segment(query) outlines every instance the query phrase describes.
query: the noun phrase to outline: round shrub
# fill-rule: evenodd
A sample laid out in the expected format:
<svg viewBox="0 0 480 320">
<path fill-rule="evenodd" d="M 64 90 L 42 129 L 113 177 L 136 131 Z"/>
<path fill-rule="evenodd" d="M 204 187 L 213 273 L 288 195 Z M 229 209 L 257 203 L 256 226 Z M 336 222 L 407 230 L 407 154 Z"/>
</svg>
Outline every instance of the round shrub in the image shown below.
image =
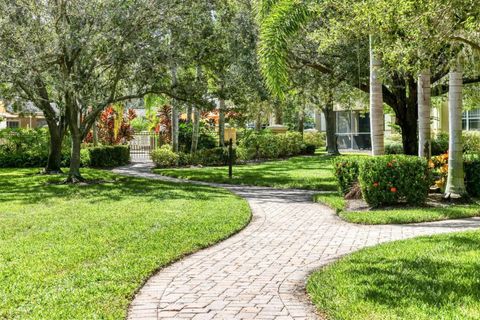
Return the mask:
<svg viewBox="0 0 480 320">
<path fill-rule="evenodd" d="M 164 145 L 159 148 L 155 149 L 151 154 L 152 161 L 154 162 L 157 167 L 162 168 L 177 166 L 179 161 L 180 157 L 179 155 L 172 151 L 172 149 L 170 145 Z"/>
<path fill-rule="evenodd" d="M 480 132 L 476 131 L 466 131 L 462 133 L 463 143 L 464 153 L 471 154 L 480 154 Z"/>
<path fill-rule="evenodd" d="M 326 133 L 322 132 L 306 131 L 308 132 L 304 132 L 303 138 L 303 142 L 307 145 L 313 145 L 317 148 L 325 147 L 326 143 L 326 139 L 325 134 Z"/>
<path fill-rule="evenodd" d="M 447 153 L 449 146 L 449 137 L 447 133 L 440 132 L 437 135 L 431 142 L 431 152 L 432 156 L 434 156 L 441 155 Z"/>
<path fill-rule="evenodd" d="M 358 182 L 359 169 L 359 165 L 360 159 L 357 157 L 351 156 L 353 157 L 339 157 L 334 160 L 334 175 L 337 181 L 337 185 L 339 186 L 339 190 L 344 196 L 348 193 L 356 182 Z"/>
<path fill-rule="evenodd" d="M 390 142 L 385 144 L 385 154 L 389 155 L 390 154 L 402 154 L 404 153 L 403 146 L 401 142 Z"/>
<path fill-rule="evenodd" d="M 412 205 L 418 205 L 423 204 L 426 200 L 431 182 L 427 160 L 415 156 L 391 155 L 385 156 L 369 157 L 364 159 L 359 165 L 359 180 L 363 196 L 366 202 L 370 205 L 375 207 L 383 205 L 395 204 L 401 202 L 405 202 Z"/>
</svg>

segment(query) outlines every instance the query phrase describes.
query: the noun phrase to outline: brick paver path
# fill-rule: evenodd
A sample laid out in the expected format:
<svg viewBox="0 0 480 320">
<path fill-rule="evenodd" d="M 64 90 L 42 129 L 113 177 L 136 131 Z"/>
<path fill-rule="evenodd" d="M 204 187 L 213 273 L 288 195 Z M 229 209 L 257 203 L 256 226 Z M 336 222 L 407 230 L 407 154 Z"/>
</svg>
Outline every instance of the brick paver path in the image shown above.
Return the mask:
<svg viewBox="0 0 480 320">
<path fill-rule="evenodd" d="M 143 288 L 138 292 L 129 309 L 128 319 L 319 319 L 305 294 L 305 281 L 311 271 L 343 255 L 365 247 L 388 241 L 476 228 L 480 226 L 480 218 L 463 219 L 401 226 L 394 225 L 369 226 L 350 224 L 342 221 L 329 208 L 311 202 L 313 192 L 294 190 L 276 190 L 262 187 L 222 186 L 245 198 L 250 204 L 253 214 L 252 222 L 240 233 L 214 246 L 191 255 L 161 270 L 147 281 Z M 116 169 L 117 173 L 171 181 L 179 180 L 151 174 L 149 164 L 135 164 L 128 167 Z"/>
</svg>

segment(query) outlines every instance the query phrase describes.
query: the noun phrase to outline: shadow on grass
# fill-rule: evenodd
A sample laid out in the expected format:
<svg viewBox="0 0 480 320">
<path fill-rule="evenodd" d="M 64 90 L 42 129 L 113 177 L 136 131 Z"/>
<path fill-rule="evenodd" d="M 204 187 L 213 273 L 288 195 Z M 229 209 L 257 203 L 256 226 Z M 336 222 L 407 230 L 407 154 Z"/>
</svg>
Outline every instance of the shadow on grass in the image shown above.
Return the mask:
<svg viewBox="0 0 480 320">
<path fill-rule="evenodd" d="M 48 176 L 42 175 L 32 175 L 32 170 L 15 170 L 10 174 L 3 169 L 0 173 L 0 201 L 4 202 L 15 201 L 25 204 L 33 204 L 61 198 L 65 199 L 82 197 L 93 203 L 101 201 L 118 201 L 126 197 L 140 197 L 149 201 L 157 201 L 177 199 L 187 199 L 208 201 L 214 198 L 220 198 L 230 196 L 228 192 L 205 186 L 164 182 L 139 178 L 121 177 L 105 171 L 85 170 L 85 175 L 88 179 L 99 178 L 113 181 L 104 183 L 88 185 L 64 185 L 56 183 L 64 179 L 63 175 Z"/>
<path fill-rule="evenodd" d="M 408 242 L 392 244 L 388 247 L 396 251 L 384 251 L 379 247 L 354 256 L 348 260 L 348 267 L 341 270 L 351 278 L 357 290 L 355 292 L 355 299 L 359 301 L 367 301 L 375 305 L 381 305 L 387 309 L 406 310 L 411 307 L 432 309 L 443 308 L 447 309 L 460 308 L 467 302 L 480 302 L 480 285 L 478 278 L 480 267 L 479 255 L 480 239 L 477 232 L 476 236 L 453 235 L 446 237 L 420 238 L 415 240 L 415 246 L 407 246 Z"/>
</svg>

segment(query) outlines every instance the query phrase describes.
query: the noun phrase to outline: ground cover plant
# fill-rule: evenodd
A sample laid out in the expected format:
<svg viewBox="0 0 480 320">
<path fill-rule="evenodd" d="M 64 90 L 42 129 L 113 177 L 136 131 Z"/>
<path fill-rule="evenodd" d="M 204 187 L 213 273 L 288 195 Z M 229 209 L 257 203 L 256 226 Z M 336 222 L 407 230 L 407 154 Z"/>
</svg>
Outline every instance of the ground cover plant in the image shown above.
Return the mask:
<svg viewBox="0 0 480 320">
<path fill-rule="evenodd" d="M 332 171 L 332 157 L 324 155 L 316 155 L 305 157 L 294 157 L 284 160 L 234 166 L 232 179 L 228 179 L 228 167 L 224 166 L 220 167 L 210 167 L 167 169 L 155 169 L 154 172 L 163 175 L 192 180 L 225 183 L 249 185 L 266 186 L 277 188 L 292 188 L 333 191 L 337 189 Z"/>
<path fill-rule="evenodd" d="M 365 249 L 347 256 L 314 273 L 308 280 L 307 290 L 317 308 L 329 319 L 355 320 L 368 319 L 403 319 L 407 320 L 440 319 L 480 319 L 480 293 L 478 287 L 480 252 L 478 248 L 480 241 L 480 231 L 474 231 L 427 237 L 389 243 Z"/>
<path fill-rule="evenodd" d="M 0 319 L 124 319 L 129 303 L 135 292 L 149 276 L 159 268 L 189 253 L 217 242 L 244 227 L 250 219 L 250 211 L 246 202 L 227 191 L 208 187 L 183 184 L 173 184 L 143 179 L 122 177 L 104 171 L 85 169 L 86 178 L 99 183 L 86 185 L 65 185 L 60 183 L 65 177 L 37 175 L 38 169 L 0 169 Z"/>
</svg>

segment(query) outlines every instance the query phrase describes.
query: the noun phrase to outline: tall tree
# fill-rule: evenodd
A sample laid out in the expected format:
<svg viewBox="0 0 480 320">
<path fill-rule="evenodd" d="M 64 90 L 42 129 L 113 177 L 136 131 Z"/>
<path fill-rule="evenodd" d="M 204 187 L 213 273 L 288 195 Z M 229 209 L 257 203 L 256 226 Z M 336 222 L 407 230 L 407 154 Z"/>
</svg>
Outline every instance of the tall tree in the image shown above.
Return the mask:
<svg viewBox="0 0 480 320">
<path fill-rule="evenodd" d="M 457 65 L 451 69 L 449 76 L 449 149 L 448 172 L 447 184 L 445 191 L 445 197 L 451 199 L 457 199 L 462 197 L 466 194 L 466 190 L 464 182 L 463 157 L 462 130 L 462 93 L 463 85 L 462 80 L 463 76 L 461 66 Z"/>
<path fill-rule="evenodd" d="M 418 83 L 418 102 L 419 144 L 419 156 L 429 159 L 431 155 L 431 79 L 430 70 L 424 70 L 419 74 Z"/>
<path fill-rule="evenodd" d="M 380 78 L 381 58 L 374 52 L 373 43 L 373 37 L 370 35 L 370 125 L 371 135 L 372 155 L 383 155 L 385 151 L 384 148 L 384 119 L 383 104 L 382 83 Z"/>
</svg>

